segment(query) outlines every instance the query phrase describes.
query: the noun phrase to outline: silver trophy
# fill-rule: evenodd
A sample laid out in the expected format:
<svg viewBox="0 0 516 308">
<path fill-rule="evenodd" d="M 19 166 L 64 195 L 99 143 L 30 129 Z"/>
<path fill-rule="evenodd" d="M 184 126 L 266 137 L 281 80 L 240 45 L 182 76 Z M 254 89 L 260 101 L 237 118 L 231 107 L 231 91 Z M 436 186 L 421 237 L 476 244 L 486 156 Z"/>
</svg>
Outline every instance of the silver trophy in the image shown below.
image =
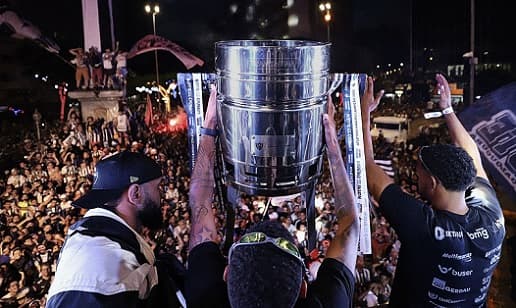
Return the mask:
<svg viewBox="0 0 516 308">
<path fill-rule="evenodd" d="M 233 40 L 217 42 L 215 46 L 215 61 L 218 89 L 218 122 L 223 155 L 224 175 L 226 182 L 238 190 L 250 194 L 268 196 L 290 195 L 313 188 L 321 172 L 323 148 L 323 139 L 322 114 L 326 111 L 327 96 L 342 80 L 342 74 L 329 74 L 330 44 L 311 41 L 289 40 Z"/>
</svg>

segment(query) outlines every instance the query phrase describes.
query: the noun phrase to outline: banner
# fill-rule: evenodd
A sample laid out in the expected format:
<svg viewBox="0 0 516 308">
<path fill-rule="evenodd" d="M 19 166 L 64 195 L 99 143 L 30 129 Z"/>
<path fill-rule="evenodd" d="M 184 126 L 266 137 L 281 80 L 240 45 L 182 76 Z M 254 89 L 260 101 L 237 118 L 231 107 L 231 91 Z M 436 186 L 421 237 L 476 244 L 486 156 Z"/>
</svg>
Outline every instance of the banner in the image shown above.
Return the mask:
<svg viewBox="0 0 516 308">
<path fill-rule="evenodd" d="M 127 56 L 127 59 L 129 59 L 146 52 L 157 50 L 164 50 L 172 53 L 184 64 L 187 69 L 190 69 L 196 65 L 202 66 L 205 62 L 190 53 L 182 47 L 162 37 L 149 34 L 141 39 L 132 47 Z"/>
<path fill-rule="evenodd" d="M 52 53 L 58 54 L 61 48 L 51 39 L 43 35 L 39 28 L 32 24 L 31 22 L 24 19 L 19 15 L 15 12 L 10 9 L 8 5 L 2 2 L 0 8 L 0 26 L 5 26 L 8 31 L 12 33 L 9 34 L 14 38 L 29 39 L 36 43 L 48 51 Z"/>
<path fill-rule="evenodd" d="M 216 80 L 216 74 L 208 73 L 178 73 L 177 76 L 179 91 L 187 116 L 188 128 L 188 138 L 190 158 L 190 167 L 192 171 L 196 161 L 198 147 L 200 140 L 200 132 L 204 117 L 204 104 L 208 100 L 210 92 L 210 85 Z"/>
<path fill-rule="evenodd" d="M 512 83 L 484 96 L 466 109 L 458 115 L 461 121 L 476 143 L 483 158 L 483 165 L 488 173 L 493 178 L 495 187 L 499 188 L 509 196 L 511 200 L 516 200 L 516 91 L 516 83 Z"/>
<path fill-rule="evenodd" d="M 366 78 L 366 74 L 346 74 L 344 81 L 342 93 L 344 101 L 344 126 L 343 133 L 346 143 L 347 170 L 356 198 L 359 211 L 360 229 L 360 233 L 358 251 L 364 254 L 372 254 L 371 243 L 370 214 L 369 207 L 369 196 L 367 186 L 367 180 L 365 166 L 365 158 L 363 152 L 363 140 L 360 97 L 365 85 Z"/>
<path fill-rule="evenodd" d="M 64 119 L 65 107 L 67 96 L 67 92 L 66 85 L 65 83 L 61 83 L 58 87 L 58 93 L 60 104 L 60 119 L 63 123 Z"/>
<path fill-rule="evenodd" d="M 151 99 L 149 94 L 147 94 L 146 107 L 145 114 L 145 118 L 144 119 L 145 123 L 149 128 L 153 123 L 153 109 Z"/>
</svg>

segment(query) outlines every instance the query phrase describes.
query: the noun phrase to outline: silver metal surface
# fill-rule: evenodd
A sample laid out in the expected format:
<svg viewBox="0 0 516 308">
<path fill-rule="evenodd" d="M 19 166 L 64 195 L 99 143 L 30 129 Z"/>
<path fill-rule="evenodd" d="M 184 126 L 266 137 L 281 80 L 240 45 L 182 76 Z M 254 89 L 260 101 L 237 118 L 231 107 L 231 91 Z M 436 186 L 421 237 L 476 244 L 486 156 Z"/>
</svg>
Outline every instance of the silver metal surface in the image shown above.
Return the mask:
<svg viewBox="0 0 516 308">
<path fill-rule="evenodd" d="M 251 100 L 258 104 L 293 100 L 297 101 L 309 99 L 325 95 L 328 87 L 329 58 L 330 44 L 307 41 L 285 40 L 267 40 L 261 41 L 249 40 L 229 41 L 217 42 L 215 46 L 215 66 L 219 77 L 218 84 L 219 92 L 229 99 Z"/>
<path fill-rule="evenodd" d="M 306 41 L 276 40 L 265 41 L 226 41 L 216 43 L 216 67 L 218 78 L 218 120 L 224 159 L 225 176 L 228 183 L 247 193 L 268 196 L 287 195 L 305 190 L 317 181 L 321 171 L 323 144 L 322 116 L 326 109 L 327 95 L 331 82 L 336 83 L 339 76 L 329 75 L 329 60 L 330 44 Z"/>
</svg>

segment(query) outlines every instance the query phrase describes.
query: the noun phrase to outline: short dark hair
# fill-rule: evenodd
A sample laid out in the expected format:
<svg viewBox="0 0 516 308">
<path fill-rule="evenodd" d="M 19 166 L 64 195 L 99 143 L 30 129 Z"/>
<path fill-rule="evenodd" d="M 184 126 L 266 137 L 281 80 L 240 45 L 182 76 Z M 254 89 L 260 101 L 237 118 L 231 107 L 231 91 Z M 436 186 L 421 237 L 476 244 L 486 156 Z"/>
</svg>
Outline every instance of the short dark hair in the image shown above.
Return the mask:
<svg viewBox="0 0 516 308">
<path fill-rule="evenodd" d="M 438 144 L 422 148 L 421 153 L 421 158 L 431 174 L 437 178 L 447 190 L 454 191 L 464 191 L 472 184 L 476 174 L 476 169 L 470 155 L 463 148 L 448 144 Z"/>
<path fill-rule="evenodd" d="M 228 291 L 231 307 L 293 307 L 298 297 L 303 276 L 304 266 L 292 256 L 269 244 L 258 245 L 240 246 L 232 252 L 229 268 L 228 279 Z M 263 221 L 250 228 L 247 232 L 262 232 L 273 238 L 282 237 L 294 243 L 292 235 L 278 221 Z"/>
</svg>

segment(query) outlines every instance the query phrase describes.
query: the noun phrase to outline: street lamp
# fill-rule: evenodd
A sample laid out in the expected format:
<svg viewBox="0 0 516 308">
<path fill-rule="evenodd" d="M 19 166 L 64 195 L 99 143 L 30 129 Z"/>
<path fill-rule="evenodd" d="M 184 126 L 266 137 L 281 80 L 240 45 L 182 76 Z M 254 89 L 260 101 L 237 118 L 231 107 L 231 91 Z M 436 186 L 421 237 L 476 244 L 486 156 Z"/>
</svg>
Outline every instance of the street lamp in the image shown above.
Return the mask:
<svg viewBox="0 0 516 308">
<path fill-rule="evenodd" d="M 327 3 L 320 3 L 319 5 L 319 9 L 323 15 L 325 21 L 327 26 L 327 40 L 329 43 L 330 39 L 330 22 L 332 17 L 331 14 L 331 3 L 329 2 L 325 2 Z"/>
<path fill-rule="evenodd" d="M 402 96 L 404 92 L 403 89 L 399 88 L 396 88 L 394 92 L 395 94 L 398 98 L 398 104 L 401 104 L 401 96 Z"/>
<path fill-rule="evenodd" d="M 156 35 L 156 15 L 160 12 L 160 8 L 158 4 L 153 5 L 147 4 L 145 6 L 145 12 L 148 14 L 152 14 L 153 29 L 153 33 L 155 37 Z M 156 78 L 157 85 L 158 87 L 160 83 L 159 78 L 159 70 L 158 61 L 157 50 L 154 51 L 155 58 L 155 62 Z"/>
</svg>

